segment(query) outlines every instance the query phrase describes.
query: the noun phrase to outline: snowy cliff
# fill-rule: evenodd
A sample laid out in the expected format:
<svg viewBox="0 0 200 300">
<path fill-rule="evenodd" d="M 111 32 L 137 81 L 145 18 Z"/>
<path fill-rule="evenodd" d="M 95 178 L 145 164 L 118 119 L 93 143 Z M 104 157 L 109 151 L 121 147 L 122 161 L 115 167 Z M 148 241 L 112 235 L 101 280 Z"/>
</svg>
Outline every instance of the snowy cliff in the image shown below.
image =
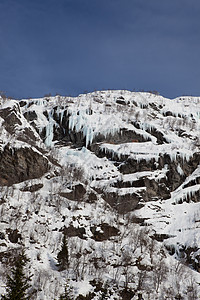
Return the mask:
<svg viewBox="0 0 200 300">
<path fill-rule="evenodd" d="M 0 233 L 1 294 L 5 287 L 5 277 L 12 255 L 23 247 L 31 260 L 29 267 L 32 277 L 31 299 L 58 299 L 68 281 L 72 291 L 72 299 L 131 299 L 191 299 L 199 299 L 200 269 L 200 97 L 182 97 L 171 99 L 149 93 L 122 91 L 100 91 L 74 97 L 65 97 L 59 96 L 36 99 L 8 100 L 0 99 Z M 63 234 L 68 238 L 70 264 L 66 270 L 58 271 L 56 257 L 60 248 Z"/>
</svg>

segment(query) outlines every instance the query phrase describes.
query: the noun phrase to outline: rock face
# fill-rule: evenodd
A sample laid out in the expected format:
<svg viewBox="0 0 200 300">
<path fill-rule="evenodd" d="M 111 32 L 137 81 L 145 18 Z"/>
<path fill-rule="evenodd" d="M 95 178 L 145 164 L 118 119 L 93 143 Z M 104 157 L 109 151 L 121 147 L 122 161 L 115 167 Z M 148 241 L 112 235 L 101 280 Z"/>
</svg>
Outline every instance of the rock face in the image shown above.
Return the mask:
<svg viewBox="0 0 200 300">
<path fill-rule="evenodd" d="M 48 171 L 49 165 L 48 161 L 46 157 L 30 148 L 22 148 L 18 149 L 14 148 L 9 148 L 9 146 L 5 146 L 4 150 L 0 154 L 0 185 L 10 185 L 24 181 L 28 179 L 32 179 L 41 177 L 43 175 Z"/>
<path fill-rule="evenodd" d="M 55 144 L 62 146 L 81 147 L 87 146 L 89 150 L 95 154 L 98 159 L 106 158 L 114 163 L 121 174 L 126 175 L 141 172 L 152 172 L 161 170 L 167 165 L 167 171 L 164 177 L 158 180 L 144 175 L 138 179 L 129 182 L 119 179 L 108 184 L 118 189 L 129 188 L 145 188 L 142 192 L 125 193 L 121 195 L 98 188 L 107 202 L 121 213 L 131 211 L 136 208 L 141 199 L 146 202 L 152 200 L 170 198 L 170 193 L 176 190 L 198 166 L 200 155 L 197 151 L 186 161 L 177 150 L 173 150 L 169 147 L 172 143 L 167 132 L 162 128 L 167 124 L 175 138 L 179 137 L 179 145 L 187 134 L 185 127 L 185 115 L 177 114 L 182 120 L 176 126 L 176 111 L 171 111 L 163 99 L 150 97 L 148 94 L 137 99 L 137 95 L 119 96 L 111 93 L 103 95 L 92 95 L 88 97 L 89 105 L 81 106 L 72 99 L 67 100 L 59 98 L 53 100 L 47 99 L 28 101 L 23 100 L 1 109 L 0 114 L 3 120 L 2 124 L 11 135 L 17 133 L 17 139 L 35 146 L 39 135 L 43 142 L 48 146 Z M 41 177 L 48 169 L 48 163 L 45 157 L 31 149 L 11 149 L 8 144 L 1 152 L 0 181 L 2 185 L 20 182 L 28 179 Z M 131 155 L 131 151 L 122 153 L 107 150 L 102 144 L 117 145 L 126 145 L 130 146 L 130 142 L 134 152 L 134 144 L 148 145 L 146 151 L 138 161 L 137 155 Z M 148 147 L 151 147 L 151 143 L 168 147 L 170 151 L 161 151 L 156 158 L 152 154 L 147 160 L 148 152 Z M 82 198 L 83 194 L 79 196 L 78 185 L 74 191 L 68 194 L 68 198 Z M 156 126 L 156 118 L 163 122 L 163 126 Z M 192 122 L 196 121 L 193 114 L 188 114 Z M 93 119 L 93 129 L 87 122 Z M 172 152 L 176 154 L 176 160 L 170 156 Z M 148 118 L 139 116 L 145 115 L 146 110 L 149 114 Z M 94 122 L 95 118 L 99 118 L 99 125 Z M 85 193 L 80 186 L 80 193 Z M 125 115 L 128 121 L 122 120 Z M 60 195 L 67 196 L 62 191 Z M 154 150 L 159 151 L 158 145 Z M 196 196 L 195 201 L 199 201 Z M 105 117 L 100 115 L 104 113 Z M 115 115 L 111 114 L 115 111 Z"/>
<path fill-rule="evenodd" d="M 114 227 L 109 225 L 110 224 L 102 223 L 104 224 L 100 224 L 99 228 L 97 231 L 97 226 L 94 226 L 90 228 L 91 232 L 93 233 L 93 237 L 92 238 L 96 241 L 102 241 L 107 240 L 111 237 L 113 236 L 117 236 L 119 233 L 118 229 Z"/>
<path fill-rule="evenodd" d="M 141 195 L 132 193 L 129 194 L 127 193 L 123 195 L 118 195 L 117 193 L 111 192 L 104 192 L 103 195 L 103 199 L 111 206 L 117 211 L 121 214 L 126 213 L 132 211 L 137 208 L 138 205 L 140 200 L 142 197 Z"/>
<path fill-rule="evenodd" d="M 1 116 L 4 120 L 3 124 L 8 132 L 12 134 L 15 133 L 15 129 L 17 125 L 22 125 L 22 123 L 20 119 L 20 112 L 19 107 L 18 105 L 14 105 L 16 106 L 4 108 L 0 110 L 0 118 Z"/>
<path fill-rule="evenodd" d="M 123 174 L 132 174 L 138 172 L 143 172 L 154 171 L 163 169 L 167 164 L 168 170 L 165 177 L 158 181 L 144 176 L 139 181 L 139 183 L 135 182 L 130 184 L 124 183 L 120 186 L 119 182 L 113 185 L 118 184 L 118 189 L 124 186 L 129 187 L 135 187 L 138 183 L 140 187 L 145 187 L 147 191 L 142 193 L 142 199 L 146 201 L 157 199 L 165 199 L 170 198 L 170 193 L 174 191 L 197 168 L 199 160 L 199 153 L 194 153 L 187 163 L 177 151 L 176 159 L 170 157 L 169 153 L 160 153 L 158 158 L 151 157 L 148 161 L 144 155 L 140 160 L 134 158 L 129 154 L 120 154 L 113 152 L 108 152 L 100 146 L 104 143 L 113 144 L 142 143 L 154 141 L 157 145 L 171 145 L 169 139 L 162 127 L 159 128 L 152 124 L 144 127 L 143 120 L 139 120 L 140 113 L 137 107 L 141 106 L 142 110 L 149 111 L 152 117 L 151 123 L 161 111 L 162 116 L 161 118 L 162 122 L 168 121 L 174 135 L 183 136 L 187 132 L 179 127 L 181 126 L 175 126 L 176 113 L 164 109 L 165 105 L 156 103 L 149 101 L 149 103 L 138 103 L 134 98 L 128 101 L 122 96 L 116 98 L 115 106 L 118 111 L 134 115 L 129 121 L 132 127 L 127 128 L 124 122 L 114 117 L 110 116 L 111 105 L 107 103 L 105 107 L 105 114 L 108 110 L 109 117 L 93 136 L 91 141 L 88 145 L 86 129 L 87 123 L 87 119 L 94 116 L 94 109 L 87 107 L 83 114 L 81 107 L 76 105 L 71 99 L 64 106 L 64 99 L 61 105 L 55 102 L 55 104 L 51 102 L 51 106 L 43 106 L 43 118 L 50 124 L 39 129 L 37 123 L 41 120 L 35 109 L 35 106 L 30 103 L 25 105 L 23 99 L 22 108 L 26 106 L 23 115 L 26 119 L 37 131 L 40 135 L 43 141 L 48 145 L 53 142 L 61 146 L 71 145 L 73 147 L 81 147 L 86 146 L 99 158 L 106 158 L 115 162 L 118 166 L 118 170 Z M 133 192 L 131 204 L 131 196 L 120 196 L 114 197 L 112 193 L 107 198 L 104 192 L 104 197 L 108 203 L 122 212 L 123 208 L 126 212 L 136 207 L 141 198 Z M 106 130 L 110 122 L 112 125 L 111 117 L 117 125 L 118 130 Z M 97 96 L 92 97 L 94 102 L 103 103 Z M 8 109 L 8 112 L 4 111 L 1 115 L 12 115 Z M 179 167 L 182 171 L 182 174 L 178 171 Z M 124 203 L 126 201 L 127 205 L 121 204 L 120 202 Z M 147 101 L 143 97 L 142 101 Z M 120 200 L 120 198 L 125 199 L 127 200 Z M 76 108 L 70 109 L 74 106 Z M 183 119 L 185 118 L 179 114 Z M 49 135 L 51 140 L 49 142 Z"/>
<path fill-rule="evenodd" d="M 200 208 L 200 118 L 200 98 L 179 98 L 171 100 L 147 93 L 133 93 L 126 91 L 107 91 L 81 95 L 75 98 L 59 96 L 2 103 L 0 107 L 0 207 L 1 217 L 0 248 L 0 263 L 4 261 L 4 251 L 9 258 L 11 248 L 24 245 L 30 251 L 35 277 L 41 285 L 35 287 L 38 292 L 36 300 L 60 298 L 58 294 L 51 292 L 44 278 L 51 274 L 53 286 L 65 277 L 58 275 L 55 260 L 63 233 L 68 238 L 71 269 L 69 273 L 76 281 L 84 279 L 84 274 L 113 274 L 113 283 L 120 279 L 126 288 L 118 294 L 124 299 L 134 297 L 148 299 L 148 294 L 142 295 L 145 288 L 142 284 L 143 277 L 142 270 L 146 272 L 145 276 L 153 278 L 152 270 L 160 270 L 158 266 L 153 265 L 157 259 L 152 257 L 162 252 L 161 245 L 169 252 L 169 257 L 178 258 L 198 272 L 200 264 L 200 236 L 199 232 Z M 163 291 L 154 285 L 156 281 L 154 277 L 151 289 L 158 290 L 159 295 L 153 294 L 152 299 L 163 298 Z M 128 284 L 134 281 L 140 289 L 128 289 Z M 45 257 L 46 265 L 50 265 L 47 273 L 41 261 Z M 141 263 L 146 250 L 149 257 Z M 41 292 L 41 286 L 45 286 L 45 297 Z M 101 295 L 93 291 L 92 297 Z M 40 276 L 37 272 L 37 268 L 42 269 Z M 159 244 L 155 250 L 154 242 Z M 139 228 L 137 232 L 133 234 L 135 228 Z M 80 295 L 75 299 L 84 299 Z M 147 240 L 142 239 L 147 234 Z M 176 299 L 177 295 L 169 297 Z M 148 261 L 152 262 L 146 267 Z M 101 281 L 99 285 L 104 286 Z"/>
</svg>

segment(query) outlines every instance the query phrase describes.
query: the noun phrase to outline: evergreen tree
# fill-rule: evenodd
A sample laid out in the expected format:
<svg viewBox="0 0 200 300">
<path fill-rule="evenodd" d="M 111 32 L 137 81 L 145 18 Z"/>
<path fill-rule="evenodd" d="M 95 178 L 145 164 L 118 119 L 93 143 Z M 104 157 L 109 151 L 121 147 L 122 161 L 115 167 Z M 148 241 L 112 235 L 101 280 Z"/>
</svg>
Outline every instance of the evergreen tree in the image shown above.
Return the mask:
<svg viewBox="0 0 200 300">
<path fill-rule="evenodd" d="M 58 253 L 57 258 L 58 263 L 57 265 L 59 269 L 59 271 L 61 271 L 67 269 L 69 265 L 69 259 L 68 248 L 68 244 L 66 239 L 66 235 L 64 234 L 63 236 L 61 249 Z"/>
<path fill-rule="evenodd" d="M 27 295 L 27 290 L 29 289 L 30 285 L 29 286 L 30 276 L 26 277 L 24 269 L 28 260 L 24 252 L 22 250 L 22 253 L 18 255 L 15 259 L 14 266 L 11 270 L 11 275 L 7 275 L 7 280 L 6 295 L 1 295 L 1 300 L 27 300 L 31 298 Z"/>
</svg>

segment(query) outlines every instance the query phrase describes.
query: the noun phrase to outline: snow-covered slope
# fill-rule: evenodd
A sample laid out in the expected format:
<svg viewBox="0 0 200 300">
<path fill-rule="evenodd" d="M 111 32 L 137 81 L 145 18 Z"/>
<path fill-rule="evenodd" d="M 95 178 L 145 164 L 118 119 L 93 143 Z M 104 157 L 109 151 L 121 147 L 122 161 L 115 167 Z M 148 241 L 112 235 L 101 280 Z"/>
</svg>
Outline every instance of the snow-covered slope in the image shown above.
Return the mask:
<svg viewBox="0 0 200 300">
<path fill-rule="evenodd" d="M 200 97 L 184 97 L 169 99 L 154 94 L 124 91 L 100 91 L 74 97 L 47 97 L 39 99 L 7 100 L 0 99 L 0 235 L 1 291 L 5 289 L 5 271 L 13 254 L 23 247 L 31 261 L 29 265 L 32 275 L 32 299 L 58 299 L 68 281 L 73 290 L 73 299 L 105 299 L 107 291 L 107 299 L 143 299 L 174 299 L 198 299 L 200 279 L 200 142 Z M 68 237 L 70 265 L 67 270 L 59 271 L 56 265 L 56 257 L 60 249 L 63 233 Z"/>
</svg>

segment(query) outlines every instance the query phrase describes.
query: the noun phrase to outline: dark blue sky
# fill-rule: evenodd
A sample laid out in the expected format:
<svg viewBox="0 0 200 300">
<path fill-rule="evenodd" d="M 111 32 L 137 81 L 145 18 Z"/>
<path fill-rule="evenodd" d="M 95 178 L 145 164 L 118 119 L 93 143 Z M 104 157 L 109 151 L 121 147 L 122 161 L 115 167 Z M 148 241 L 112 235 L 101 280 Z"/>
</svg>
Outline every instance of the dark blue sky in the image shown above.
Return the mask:
<svg viewBox="0 0 200 300">
<path fill-rule="evenodd" d="M 48 93 L 66 95 L 76 95 L 85 91 L 102 90 L 100 89 L 157 90 L 160 94 L 172 98 L 184 94 L 200 95 L 200 0 L 170 0 L 166 1 L 156 0 L 34 0 L 0 0 L 0 90 L 5 91 L 7 95 L 18 98 L 27 97 L 38 97 Z"/>
</svg>

